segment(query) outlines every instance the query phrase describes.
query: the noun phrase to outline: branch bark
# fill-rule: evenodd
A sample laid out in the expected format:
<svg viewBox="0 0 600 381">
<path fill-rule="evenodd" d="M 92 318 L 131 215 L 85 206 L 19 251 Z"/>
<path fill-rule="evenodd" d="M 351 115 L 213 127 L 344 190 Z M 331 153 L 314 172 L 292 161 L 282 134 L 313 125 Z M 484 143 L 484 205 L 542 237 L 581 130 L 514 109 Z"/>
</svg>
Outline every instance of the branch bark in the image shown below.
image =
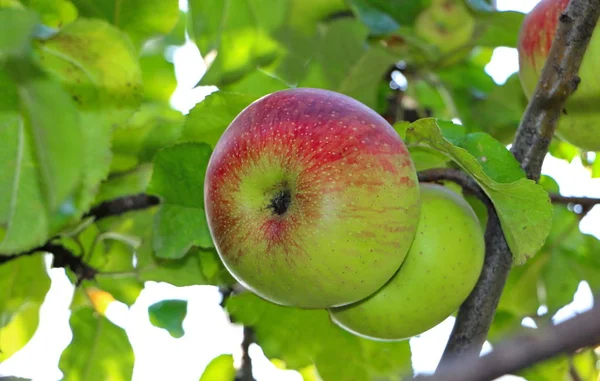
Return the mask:
<svg viewBox="0 0 600 381">
<path fill-rule="evenodd" d="M 600 203 L 600 198 L 577 197 L 569 196 L 564 196 L 557 194 L 550 194 L 550 198 L 553 203 L 566 204 L 573 204 L 580 205 L 585 208 L 588 207 L 590 208 Z"/>
<path fill-rule="evenodd" d="M 461 186 L 464 191 L 473 195 L 483 202 L 488 208 L 488 209 L 493 208 L 492 204 L 488 197 L 474 180 L 464 172 L 458 169 L 450 168 L 436 168 L 418 172 L 418 178 L 419 182 L 434 182 L 436 183 L 444 181 L 451 181 Z"/>
<path fill-rule="evenodd" d="M 92 208 L 89 212 L 84 215 L 84 217 L 93 217 L 97 220 L 113 216 L 117 216 L 128 212 L 145 209 L 158 205 L 160 202 L 159 198 L 155 196 L 144 194 L 135 195 L 118 198 L 104 202 Z"/>
<path fill-rule="evenodd" d="M 579 69 L 600 13 L 600 0 L 571 0 L 565 11 L 561 14 L 553 43 L 536 89 L 530 100 L 519 126 L 511 150 L 530 179 L 539 180 L 542 164 L 555 131 L 557 123 L 567 99 L 576 89 L 580 81 L 578 74 Z"/>
<path fill-rule="evenodd" d="M 537 87 L 531 98 L 517 131 L 511 150 L 529 178 L 538 181 L 541 173 L 541 168 L 563 107 L 569 95 L 575 91 L 579 82 L 578 72 L 589 41 L 600 14 L 600 0 L 572 0 L 560 17 L 559 24 L 552 46 Z M 480 351 L 490 326 L 512 264 L 512 256 L 499 223 L 491 217 L 486 232 L 486 257 L 483 271 L 474 290 L 460 308 L 456 322 L 437 370 L 446 372 L 446 364 L 451 363 L 453 358 L 465 355 L 476 357 Z"/>
<path fill-rule="evenodd" d="M 428 381 L 485 381 L 492 380 L 507 374 L 512 374 L 540 362 L 562 354 L 570 354 L 582 348 L 594 346 L 600 344 L 600 298 L 597 298 L 592 309 L 562 323 L 539 330 L 531 334 L 521 336 L 499 343 L 493 351 L 481 357 L 473 357 L 454 362 L 446 366 L 443 372 L 430 376 L 424 376 L 416 377 L 415 380 Z"/>
<path fill-rule="evenodd" d="M 242 362 L 241 366 L 236 375 L 235 381 L 255 381 L 252 370 L 252 360 L 249 355 L 249 349 L 250 345 L 254 342 L 254 334 L 253 329 L 245 325 L 243 330 L 242 353 Z"/>
</svg>

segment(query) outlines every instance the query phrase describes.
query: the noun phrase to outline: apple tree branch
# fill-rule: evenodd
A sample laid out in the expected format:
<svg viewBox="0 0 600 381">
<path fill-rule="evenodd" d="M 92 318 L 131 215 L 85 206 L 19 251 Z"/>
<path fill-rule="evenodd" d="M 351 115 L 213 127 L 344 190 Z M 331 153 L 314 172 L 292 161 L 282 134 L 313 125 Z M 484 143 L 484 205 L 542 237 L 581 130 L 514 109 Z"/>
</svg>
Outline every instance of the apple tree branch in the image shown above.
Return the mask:
<svg viewBox="0 0 600 381">
<path fill-rule="evenodd" d="M 558 121 L 568 96 L 575 91 L 580 80 L 578 73 L 581 63 L 600 13 L 600 0 L 571 0 L 565 11 L 560 16 L 556 34 L 537 87 L 529 102 L 516 134 L 511 150 L 529 178 L 538 181 L 541 173 L 541 166 L 546 155 Z M 490 327 L 507 278 L 512 265 L 512 256 L 498 220 L 491 214 L 485 235 L 486 241 L 486 256 L 483 270 L 473 291 L 461 307 L 438 370 L 454 358 L 469 354 L 476 357 L 479 353 L 485 340 Z"/>
<path fill-rule="evenodd" d="M 491 352 L 481 357 L 471 357 L 464 359 L 457 359 L 450 363 L 445 365 L 444 370 L 433 375 L 416 377 L 415 380 L 426 381 L 484 381 L 496 379 L 506 374 L 513 374 L 540 362 L 562 354 L 571 354 L 582 348 L 593 347 L 600 344 L 600 298 L 596 298 L 593 308 L 564 322 L 541 329 L 537 329 L 526 335 L 520 335 L 497 344 Z"/>
<path fill-rule="evenodd" d="M 59 237 L 53 237 L 42 245 L 26 251 L 14 254 L 0 254 L 0 265 L 11 261 L 21 257 L 41 253 L 49 253 L 53 255 L 52 267 L 69 268 L 76 276 L 78 285 L 84 280 L 91 280 L 98 274 L 98 270 L 85 263 L 82 257 L 74 253 L 63 245 L 54 242 Z M 89 212 L 84 215 L 84 218 L 88 217 L 92 217 L 98 220 L 113 216 L 117 216 L 129 212 L 149 208 L 159 204 L 160 200 L 155 196 L 143 194 L 135 194 L 137 195 L 126 196 L 103 202 L 96 206 L 91 208 Z"/>
</svg>

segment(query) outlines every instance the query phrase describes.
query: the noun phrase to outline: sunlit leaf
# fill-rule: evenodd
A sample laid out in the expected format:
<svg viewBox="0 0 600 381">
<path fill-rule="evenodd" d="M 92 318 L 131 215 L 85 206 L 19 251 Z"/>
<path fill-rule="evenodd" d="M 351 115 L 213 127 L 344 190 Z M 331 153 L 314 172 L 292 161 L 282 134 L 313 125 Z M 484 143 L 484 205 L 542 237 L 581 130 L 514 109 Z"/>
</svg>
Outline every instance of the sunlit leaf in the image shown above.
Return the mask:
<svg viewBox="0 0 600 381">
<path fill-rule="evenodd" d="M 102 114 L 90 115 L 90 118 L 106 118 L 110 124 L 122 124 L 131 116 L 142 100 L 142 76 L 137 54 L 125 34 L 113 26 L 101 20 L 80 18 L 63 29 L 51 38 L 38 42 L 37 49 L 43 67 L 61 81 L 82 110 L 88 112 L 98 112 Z"/>
<path fill-rule="evenodd" d="M 73 334 L 73 339 L 61 356 L 59 366 L 64 375 L 63 381 L 130 381 L 133 373 L 134 355 L 125 331 L 94 311 L 90 308 L 80 308 L 72 312 L 70 323 Z"/>
<path fill-rule="evenodd" d="M 74 3 L 82 17 L 103 19 L 113 24 L 126 32 L 137 46 L 141 46 L 142 43 L 149 38 L 161 35 L 166 35 L 174 28 L 179 18 L 179 9 L 177 0 L 129 0 L 125 3 L 118 0 L 70 0 Z"/>
<path fill-rule="evenodd" d="M 226 381 L 234 381 L 236 373 L 234 366 L 233 356 L 228 354 L 223 354 L 215 358 L 208 364 L 203 373 L 199 381 L 211 381 L 215 380 Z"/>
<path fill-rule="evenodd" d="M 74 103 L 60 85 L 49 78 L 35 65 L 29 56 L 18 59 L 9 59 L 0 74 L 1 99 L 0 120 L 1 149 L 4 169 L 0 171 L 0 252 L 8 253 L 26 250 L 41 244 L 75 214 L 73 195 L 78 190 L 82 177 L 83 141 L 81 120 Z"/>
<path fill-rule="evenodd" d="M 35 11 L 40 15 L 42 23 L 47 26 L 54 28 L 60 28 L 73 21 L 77 18 L 78 14 L 77 9 L 70 0 L 22 0 L 23 4 Z"/>
<path fill-rule="evenodd" d="M 26 344 L 33 335 L 37 327 L 39 315 L 39 309 L 50 287 L 50 280 L 42 256 L 34 255 L 14 259 L 0 265 L 0 362 L 5 360 Z"/>
<path fill-rule="evenodd" d="M 236 2 L 217 0 L 190 0 L 189 5 L 193 35 L 201 53 L 206 56 L 212 52 L 217 53 L 216 57 L 202 81 L 203 84 L 218 84 L 231 82 L 237 80 L 244 74 L 262 65 L 268 64 L 275 59 L 279 48 L 278 44 L 270 35 L 284 20 L 287 1 L 244 0 Z"/>
<path fill-rule="evenodd" d="M 223 92 L 219 91 L 211 94 L 203 101 L 194 107 L 187 117 L 184 126 L 182 136 L 182 140 L 187 141 L 194 141 L 207 143 L 213 148 L 225 130 L 234 118 L 246 107 L 258 97 L 254 95 Z"/>
</svg>

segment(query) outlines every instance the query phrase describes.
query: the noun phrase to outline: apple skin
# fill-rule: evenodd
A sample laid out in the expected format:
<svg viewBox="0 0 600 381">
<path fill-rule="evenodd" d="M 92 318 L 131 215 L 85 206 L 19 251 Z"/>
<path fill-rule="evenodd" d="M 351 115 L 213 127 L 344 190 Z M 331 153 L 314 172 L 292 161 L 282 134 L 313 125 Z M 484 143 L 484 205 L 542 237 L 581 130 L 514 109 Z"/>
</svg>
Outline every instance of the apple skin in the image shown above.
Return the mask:
<svg viewBox="0 0 600 381">
<path fill-rule="evenodd" d="M 485 250 L 483 231 L 473 210 L 463 197 L 449 189 L 435 184 L 424 183 L 420 185 L 421 197 L 421 216 L 414 241 L 404 262 L 392 279 L 372 296 L 357 303 L 329 310 L 332 320 L 341 327 L 357 335 L 371 339 L 385 341 L 403 340 L 424 332 L 440 323 L 453 313 L 467 297 L 475 286 L 483 265 Z"/>
<path fill-rule="evenodd" d="M 577 89 L 568 99 L 557 125 L 556 135 L 562 139 L 584 150 L 600 151 L 600 108 L 600 78 L 598 72 L 600 57 L 600 23 L 595 29 L 583 59 L 579 72 L 581 79 Z M 563 10 L 567 7 L 569 0 L 541 0 L 525 18 L 521 28 L 518 41 L 519 63 L 519 75 L 524 92 L 529 99 L 534 91 L 551 47 L 558 24 L 558 19 Z"/>
<path fill-rule="evenodd" d="M 304 88 L 279 91 L 257 100 L 240 113 L 228 127 L 216 145 L 208 165 L 205 181 L 205 205 L 208 224 L 218 252 L 225 266 L 240 283 L 265 299 L 278 304 L 306 308 L 324 308 L 352 303 L 372 294 L 390 279 L 403 262 L 415 234 L 420 211 L 419 185 L 414 166 L 405 144 L 385 119 L 363 104 L 347 96 L 326 90 Z"/>
</svg>

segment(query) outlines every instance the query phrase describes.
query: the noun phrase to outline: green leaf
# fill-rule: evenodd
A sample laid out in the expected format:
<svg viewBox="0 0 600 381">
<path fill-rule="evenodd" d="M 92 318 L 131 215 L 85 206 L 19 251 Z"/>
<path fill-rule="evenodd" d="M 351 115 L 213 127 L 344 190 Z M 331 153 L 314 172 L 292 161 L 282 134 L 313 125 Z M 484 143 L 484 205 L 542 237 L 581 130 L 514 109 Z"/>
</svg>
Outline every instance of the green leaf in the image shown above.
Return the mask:
<svg viewBox="0 0 600 381">
<path fill-rule="evenodd" d="M 221 87 L 222 92 L 213 93 L 212 95 L 221 94 L 225 96 L 229 96 L 242 98 L 246 96 L 246 94 L 259 97 L 281 90 L 289 88 L 290 87 L 279 78 L 260 69 L 258 69 L 244 76 L 241 80 Z M 230 94 L 232 93 L 242 93 L 240 94 Z M 203 102 L 206 102 L 206 98 Z M 250 99 L 249 95 L 247 98 Z"/>
<path fill-rule="evenodd" d="M 165 59 L 161 50 L 157 54 L 143 55 L 140 59 L 140 64 L 142 72 L 142 77 L 144 85 L 144 93 L 145 99 L 161 101 L 167 104 L 171 97 L 177 86 L 177 82 L 175 74 L 174 64 Z"/>
<path fill-rule="evenodd" d="M 485 31 L 477 41 L 477 44 L 490 47 L 497 47 L 502 46 L 516 48 L 519 31 L 525 16 L 523 13 L 514 11 L 505 11 L 499 12 L 479 13 L 476 21 L 479 26 L 485 28 Z"/>
<path fill-rule="evenodd" d="M 369 27 L 371 33 L 378 35 L 379 34 L 388 34 L 398 29 L 399 25 L 391 16 L 384 11 L 377 8 L 374 1 L 364 0 L 351 0 L 351 7 L 353 11 L 364 24 Z M 409 4 L 409 2 L 405 2 L 405 4 Z"/>
<path fill-rule="evenodd" d="M 600 370 L 597 365 L 598 360 L 598 356 L 593 349 L 587 349 L 579 352 L 572 357 L 572 363 L 579 376 L 580 376 L 582 381 L 597 381 L 598 377 L 600 374 Z"/>
<path fill-rule="evenodd" d="M 507 337 L 514 334 L 523 328 L 521 324 L 522 318 L 510 312 L 503 310 L 496 310 L 492 324 L 488 333 L 487 339 L 493 345 L 504 340 Z"/>
<path fill-rule="evenodd" d="M 484 159 L 481 155 L 475 157 L 465 149 L 455 146 L 443 137 L 436 120 L 431 118 L 418 120 L 410 126 L 407 132 L 407 144 L 412 145 L 424 145 L 435 149 L 449 156 L 464 170 L 474 178 L 490 198 L 496 210 L 516 265 L 522 264 L 535 255 L 542 247 L 550 231 L 553 211 L 547 192 L 540 186 L 531 180 L 523 178 L 515 181 L 514 169 L 514 163 L 504 154 L 500 161 L 486 159 L 490 166 L 483 167 L 480 163 Z M 512 182 L 499 182 L 493 179 L 504 179 L 508 177 L 501 177 L 499 173 L 511 173 L 510 178 Z"/>
<path fill-rule="evenodd" d="M 40 304 L 36 303 L 27 303 L 20 308 L 17 313 L 13 315 L 9 323 L 0 328 L 0 362 L 5 361 L 22 348 L 28 343 L 38 328 Z"/>
<path fill-rule="evenodd" d="M 477 161 L 482 166 L 483 170 L 492 180 L 502 183 L 508 183 L 518 181 L 526 176 L 512 154 L 506 148 L 506 147 L 493 138 L 488 134 L 481 132 L 475 132 L 466 135 L 462 138 L 456 139 L 446 138 L 451 142 L 457 146 L 467 150 Z"/>
<path fill-rule="evenodd" d="M 341 19 L 328 24 L 315 47 L 313 56 L 307 69 L 305 77 L 299 82 L 299 87 L 318 87 L 336 91 L 352 97 L 372 108 L 376 108 L 378 86 L 388 69 L 399 59 L 383 48 L 377 45 L 370 46 L 366 44 L 368 31 L 361 23 L 355 20 Z"/>
<path fill-rule="evenodd" d="M 151 181 L 148 187 L 148 192 L 160 196 L 162 200 L 161 207 L 155 218 L 155 230 L 153 242 L 153 246 L 159 258 L 182 258 L 193 244 L 206 248 L 213 246 L 205 215 L 203 194 L 205 173 L 212 150 L 207 144 L 199 143 L 183 143 L 160 151 L 156 156 L 154 163 L 154 169 Z"/>
<path fill-rule="evenodd" d="M 249 292 L 230 297 L 225 306 L 235 321 L 253 327 L 258 343 L 267 357 L 281 359 L 292 369 L 300 369 L 315 362 L 319 374 L 324 381 L 343 381 L 348 380 L 357 381 L 396 377 L 410 373 L 410 349 L 407 341 L 397 342 L 377 342 L 361 338 L 345 331 L 333 324 L 330 320 L 327 312 L 323 310 L 308 310 L 284 307 L 268 302 Z"/>
<path fill-rule="evenodd" d="M 168 34 L 176 25 L 180 15 L 177 0 L 128 0 L 125 4 L 118 0 L 71 0 L 75 5 L 79 11 L 80 16 L 90 18 L 97 18 L 105 20 L 111 23 L 127 33 L 136 46 L 140 47 L 144 41 L 150 38 Z"/>
<path fill-rule="evenodd" d="M 572 301 L 579 284 L 583 281 L 588 281 L 594 293 L 600 286 L 600 259 L 596 254 L 600 249 L 600 241 L 593 236 L 584 234 L 579 230 L 579 217 L 563 205 L 556 205 L 554 209 L 553 224 L 548 238 L 540 253 L 534 258 L 523 266 L 512 269 L 502 295 L 499 308 L 510 311 L 520 317 L 529 316 L 534 316 L 540 305 L 545 305 L 548 309 L 548 316 L 552 316 L 561 308 Z"/>
<path fill-rule="evenodd" d="M 391 26 L 401 24 L 413 24 L 418 15 L 428 4 L 428 0 L 399 1 L 375 0 L 351 0 L 353 10 L 364 23 L 369 26 L 372 31 L 376 34 L 394 31 Z M 391 21 L 396 21 L 393 25 Z"/>
<path fill-rule="evenodd" d="M 43 257 L 39 255 L 23 256 L 0 265 L 0 362 L 5 360 L 25 345 L 33 335 L 37 327 L 39 315 L 39 309 L 50 287 L 50 279 L 46 271 Z"/>
<path fill-rule="evenodd" d="M 527 100 L 522 89 L 517 73 L 508 78 L 505 84 L 494 88 L 483 100 L 475 100 L 472 105 L 472 115 L 476 125 L 486 132 L 490 134 L 503 143 L 507 144 L 511 143 L 527 104 Z"/>
<path fill-rule="evenodd" d="M 35 11 L 40 15 L 42 23 L 47 26 L 53 28 L 60 28 L 73 21 L 77 18 L 78 14 L 77 10 L 71 1 L 67 0 L 22 0 L 23 4 L 29 8 Z"/>
<path fill-rule="evenodd" d="M 188 304 L 187 301 L 181 300 L 163 300 L 148 307 L 149 318 L 151 323 L 155 326 L 167 330 L 172 337 L 179 338 L 183 336 L 185 332 L 182 325 L 187 313 L 187 308 Z"/>
<path fill-rule="evenodd" d="M 466 0 L 466 4 L 472 9 L 477 12 L 493 12 L 494 8 L 491 4 L 493 0 L 492 1 L 488 0 Z"/>
<path fill-rule="evenodd" d="M 38 19 L 35 13 L 26 11 L 19 9 L 8 8 L 6 9 L 0 9 L 0 63 L 10 57 L 15 58 L 26 56 L 29 52 L 31 48 L 31 40 L 33 36 L 35 28 L 38 23 Z"/>
<path fill-rule="evenodd" d="M 144 287 L 144 283 L 132 276 L 124 276 L 122 274 L 98 274 L 95 278 L 95 286 L 109 293 L 117 300 L 129 306 L 136 302 L 137 299 Z"/>
<path fill-rule="evenodd" d="M 47 78 L 33 65 L 20 63 L 7 65 L 7 70 L 15 81 L 21 107 L 21 111 L 28 133 L 31 137 L 40 178 L 43 188 L 45 199 L 49 206 L 50 210 L 56 210 L 72 192 L 80 180 L 82 169 L 81 163 L 83 155 L 82 144 L 82 129 L 80 125 L 80 119 L 74 104 L 66 92 L 56 83 Z M 62 111 L 57 114 L 56 110 Z"/>
<path fill-rule="evenodd" d="M 157 151 L 162 148 L 173 144 L 178 140 L 182 132 L 184 120 L 183 115 L 179 112 L 162 103 L 152 103 L 146 102 L 136 111 L 126 125 L 120 128 L 114 130 L 112 143 L 114 152 L 134 159 L 135 165 L 152 161 Z"/>
<path fill-rule="evenodd" d="M 185 120 L 182 136 L 182 141 L 195 141 L 207 143 L 213 148 L 225 130 L 237 115 L 251 103 L 259 97 L 255 95 L 231 93 L 219 91 L 209 95 L 192 109 Z"/>
<path fill-rule="evenodd" d="M 208 364 L 203 373 L 199 381 L 211 381 L 215 380 L 226 381 L 234 381 L 236 373 L 236 369 L 234 367 L 234 363 L 233 356 L 229 354 L 223 354 L 215 358 Z"/>
<path fill-rule="evenodd" d="M 30 60 L 8 61 L 5 66 L 6 72 L 0 72 L 0 82 L 4 80 L 2 97 L 5 101 L 6 109 L 0 112 L 0 125 L 5 126 L 0 130 L 2 158 L 5 168 L 0 176 L 0 228 L 5 231 L 0 237 L 0 252 L 9 253 L 27 250 L 41 244 L 75 214 L 72 197 L 80 184 L 83 170 L 82 161 L 83 157 L 81 121 L 75 105 L 61 86 L 45 76 Z M 9 82 L 11 77 L 14 85 Z"/>
<path fill-rule="evenodd" d="M 134 359 L 134 354 L 125 331 L 112 323 L 104 317 L 96 313 L 90 308 L 82 307 L 72 312 L 70 323 L 73 334 L 73 339 L 61 356 L 59 366 L 64 375 L 63 381 L 102 381 L 106 380 L 117 381 L 128 381 L 132 378 Z"/>
<path fill-rule="evenodd" d="M 222 263 L 214 249 L 211 250 L 191 249 L 183 258 L 175 260 L 167 260 L 155 258 L 147 251 L 143 251 L 139 258 L 139 267 L 138 265 L 139 278 L 144 281 L 166 282 L 178 287 L 197 285 L 207 285 L 226 286 L 236 283 Z"/>
<path fill-rule="evenodd" d="M 546 256 L 538 255 L 528 261 L 524 266 L 513 267 L 510 272 L 503 292 L 499 304 L 498 309 L 512 314 L 521 319 L 526 316 L 535 316 L 540 305 L 542 304 L 539 295 L 540 274 L 547 260 Z"/>
<path fill-rule="evenodd" d="M 223 264 L 214 248 L 208 249 L 193 248 L 182 258 L 176 260 L 157 258 L 152 251 L 153 219 L 156 213 L 156 208 L 133 212 L 120 217 L 115 217 L 104 219 L 98 222 L 102 232 L 130 239 L 129 243 L 125 240 L 106 240 L 106 253 L 102 256 L 108 258 L 120 257 L 120 259 L 105 262 L 109 264 L 114 264 L 106 275 L 100 273 L 99 278 L 106 278 L 106 283 L 110 283 L 112 279 L 127 280 L 128 284 L 132 285 L 131 291 L 136 292 L 135 281 L 142 283 L 146 281 L 166 282 L 179 287 L 195 285 L 205 285 L 228 286 L 235 282 Z M 131 268 L 134 257 L 134 253 L 137 261 L 135 268 Z M 110 290 L 117 299 L 118 294 Z"/>
<path fill-rule="evenodd" d="M 127 121 L 140 104 L 142 97 L 142 76 L 137 54 L 126 35 L 111 25 L 101 20 L 79 18 L 51 38 L 41 41 L 36 46 L 43 67 L 62 82 L 62 83 L 83 112 L 99 112 L 100 115 L 95 114 L 89 118 L 106 118 L 106 122 L 113 125 L 120 125 Z"/>
<path fill-rule="evenodd" d="M 150 180 L 152 172 L 152 168 L 150 164 L 138 166 L 134 171 L 111 175 L 107 180 L 101 183 L 98 193 L 96 196 L 94 203 L 98 204 L 104 201 L 144 192 Z"/>
<path fill-rule="evenodd" d="M 271 62 L 276 58 L 277 53 L 280 48 L 277 42 L 269 35 L 283 22 L 288 3 L 284 1 L 275 2 L 264 0 L 244 0 L 236 2 L 217 0 L 190 0 L 189 5 L 189 11 L 191 18 L 191 28 L 197 45 L 202 55 L 206 56 L 213 51 L 217 52 L 216 58 L 202 80 L 202 84 L 219 85 L 237 80 L 246 73 Z"/>
<path fill-rule="evenodd" d="M 185 333 L 183 329 L 183 321 L 187 313 L 187 301 L 183 300 L 163 300 L 148 307 L 148 314 L 150 318 L 150 323 L 156 327 L 166 329 L 172 337 L 178 338 L 182 337 Z"/>
<path fill-rule="evenodd" d="M 528 381 L 545 381 L 568 380 L 569 368 L 569 362 L 566 356 L 562 355 L 536 364 L 516 374 L 524 378 Z"/>
</svg>

